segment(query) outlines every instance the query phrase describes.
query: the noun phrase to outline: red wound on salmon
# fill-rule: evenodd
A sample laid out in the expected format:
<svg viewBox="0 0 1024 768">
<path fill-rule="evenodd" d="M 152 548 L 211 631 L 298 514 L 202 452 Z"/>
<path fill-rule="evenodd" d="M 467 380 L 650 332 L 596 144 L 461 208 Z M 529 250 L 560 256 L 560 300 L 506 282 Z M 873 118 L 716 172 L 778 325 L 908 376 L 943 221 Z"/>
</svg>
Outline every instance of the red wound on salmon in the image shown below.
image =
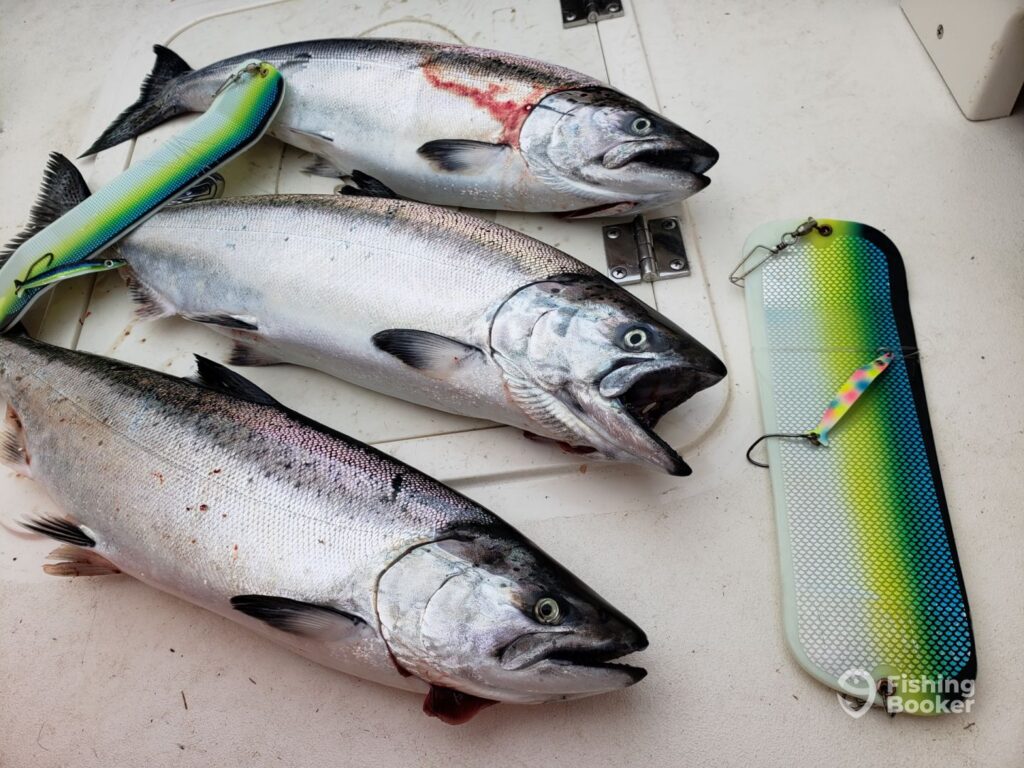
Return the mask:
<svg viewBox="0 0 1024 768">
<path fill-rule="evenodd" d="M 481 87 L 444 79 L 433 69 L 424 65 L 423 72 L 425 77 L 432 86 L 471 99 L 476 106 L 484 109 L 503 125 L 503 132 L 500 141 L 514 148 L 519 149 L 519 133 L 522 125 L 534 105 L 542 99 L 548 90 L 542 87 L 535 87 L 524 100 L 518 101 L 513 98 L 499 98 L 507 93 L 507 87 L 493 82 Z"/>
<path fill-rule="evenodd" d="M 424 700 L 423 711 L 429 716 L 436 717 L 448 724 L 455 725 L 466 723 L 476 715 L 481 710 L 498 702 L 447 688 L 432 685 Z"/>
</svg>

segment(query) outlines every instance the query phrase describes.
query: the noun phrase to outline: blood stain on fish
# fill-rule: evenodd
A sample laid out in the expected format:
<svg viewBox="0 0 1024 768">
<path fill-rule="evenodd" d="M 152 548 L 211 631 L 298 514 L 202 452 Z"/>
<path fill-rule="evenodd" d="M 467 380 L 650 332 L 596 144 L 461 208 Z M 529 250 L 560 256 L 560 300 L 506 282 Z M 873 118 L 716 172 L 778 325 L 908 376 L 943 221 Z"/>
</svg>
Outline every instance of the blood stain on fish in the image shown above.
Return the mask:
<svg viewBox="0 0 1024 768">
<path fill-rule="evenodd" d="M 544 88 L 536 86 L 526 99 L 520 102 L 512 98 L 505 99 L 499 98 L 506 87 L 497 83 L 490 83 L 484 88 L 444 79 L 436 70 L 427 65 L 422 70 L 426 79 L 433 87 L 451 92 L 471 99 L 475 105 L 484 109 L 504 126 L 500 141 L 518 150 L 520 128 L 535 104 L 547 92 Z"/>
</svg>

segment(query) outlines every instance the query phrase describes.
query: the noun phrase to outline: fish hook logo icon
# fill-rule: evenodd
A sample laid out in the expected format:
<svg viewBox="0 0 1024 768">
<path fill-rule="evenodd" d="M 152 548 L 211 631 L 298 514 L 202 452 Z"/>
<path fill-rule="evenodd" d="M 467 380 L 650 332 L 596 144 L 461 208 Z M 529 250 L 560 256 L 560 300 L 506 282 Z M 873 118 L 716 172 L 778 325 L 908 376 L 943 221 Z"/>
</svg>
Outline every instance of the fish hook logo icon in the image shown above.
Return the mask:
<svg viewBox="0 0 1024 768">
<path fill-rule="evenodd" d="M 837 698 L 841 707 L 845 713 L 856 719 L 860 718 L 871 709 L 876 697 L 876 689 L 875 682 L 871 674 L 862 669 L 852 669 L 845 672 L 839 677 L 837 682 L 845 693 L 837 693 Z M 849 699 L 847 695 L 854 697 L 860 701 L 855 703 Z"/>
</svg>

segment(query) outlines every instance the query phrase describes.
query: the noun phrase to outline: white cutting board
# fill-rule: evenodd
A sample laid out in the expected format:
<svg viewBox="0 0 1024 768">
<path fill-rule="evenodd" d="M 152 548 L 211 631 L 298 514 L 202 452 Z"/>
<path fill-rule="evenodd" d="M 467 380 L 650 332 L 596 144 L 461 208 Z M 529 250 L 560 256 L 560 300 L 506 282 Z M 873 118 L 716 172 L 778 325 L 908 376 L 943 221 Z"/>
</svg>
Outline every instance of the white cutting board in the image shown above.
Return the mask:
<svg viewBox="0 0 1024 768">
<path fill-rule="evenodd" d="M 301 0 L 243 4 L 212 0 L 174 8 L 144 39 L 133 40 L 111 58 L 117 63 L 97 101 L 92 123 L 80 140 L 85 148 L 133 98 L 153 63 L 151 43 L 167 44 L 196 69 L 224 57 L 280 43 L 335 36 L 403 37 L 462 43 L 508 51 L 560 64 L 605 80 L 657 109 L 655 94 L 636 37 L 635 23 L 629 18 L 600 26 L 563 30 L 558 23 L 558 8 L 547 3 L 529 3 L 513 8 L 498 0 L 452 5 L 423 0 L 379 7 L 379 19 L 371 24 L 356 2 L 332 2 L 330 16 L 323 15 L 323 4 Z M 585 496 L 590 503 L 539 505 L 527 518 L 611 511 L 665 485 L 687 484 L 696 490 L 706 469 L 688 456 L 696 474 L 690 478 L 672 478 L 641 467 L 595 462 L 526 440 L 519 430 L 440 412 L 374 393 L 309 369 L 282 366 L 239 369 L 285 403 L 324 423 L 371 444 L 456 487 L 489 486 L 491 503 L 506 494 L 521 503 L 524 484 L 555 475 L 574 477 L 589 473 Z M 48 302 L 38 332 L 43 339 L 185 376 L 193 370 L 193 352 L 224 361 L 230 341 L 204 327 L 175 318 L 152 321 L 137 320 L 126 289 L 116 272 L 60 286 Z M 673 319 L 723 358 L 722 349 L 693 224 L 678 205 L 651 215 L 682 215 L 692 270 L 691 276 L 628 289 Z M 337 182 L 302 173 L 312 156 L 268 138 L 223 169 L 227 196 L 281 193 L 330 193 Z M 601 228 L 606 221 L 566 222 L 547 215 L 476 212 L 558 247 L 604 272 L 605 267 Z M 686 455 L 718 420 L 728 398 L 729 383 L 719 384 L 666 415 L 658 432 Z M 93 189 L 105 183 L 196 118 L 192 116 L 176 119 L 138 138 L 79 163 Z M 683 125 L 693 124 L 689 114 L 668 115 Z"/>
</svg>

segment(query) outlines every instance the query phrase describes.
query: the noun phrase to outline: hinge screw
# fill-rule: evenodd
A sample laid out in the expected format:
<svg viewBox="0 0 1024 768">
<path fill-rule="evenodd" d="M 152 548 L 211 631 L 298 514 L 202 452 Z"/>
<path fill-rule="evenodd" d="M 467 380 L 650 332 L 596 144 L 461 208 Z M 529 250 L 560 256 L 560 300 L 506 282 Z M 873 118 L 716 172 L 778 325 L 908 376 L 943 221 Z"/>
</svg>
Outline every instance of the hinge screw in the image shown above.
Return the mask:
<svg viewBox="0 0 1024 768">
<path fill-rule="evenodd" d="M 620 12 L 620 7 L 616 4 L 613 3 L 608 5 L 606 9 L 607 12 L 612 14 Z"/>
<path fill-rule="evenodd" d="M 570 12 L 565 14 L 565 21 L 570 22 L 575 21 L 576 17 L 575 13 Z"/>
<path fill-rule="evenodd" d="M 676 225 L 676 221 L 670 218 L 666 219 L 662 222 L 662 227 L 667 230 L 671 230 L 675 229 Z"/>
<path fill-rule="evenodd" d="M 607 230 L 607 237 L 610 239 L 617 239 L 620 235 L 620 230 L 617 228 L 612 228 Z"/>
<path fill-rule="evenodd" d="M 626 278 L 626 270 L 622 267 L 616 267 L 611 270 L 611 276 L 616 279 L 620 280 Z"/>
<path fill-rule="evenodd" d="M 681 259 L 674 259 L 669 264 L 670 268 L 674 271 L 680 271 L 683 269 L 684 265 Z"/>
</svg>

